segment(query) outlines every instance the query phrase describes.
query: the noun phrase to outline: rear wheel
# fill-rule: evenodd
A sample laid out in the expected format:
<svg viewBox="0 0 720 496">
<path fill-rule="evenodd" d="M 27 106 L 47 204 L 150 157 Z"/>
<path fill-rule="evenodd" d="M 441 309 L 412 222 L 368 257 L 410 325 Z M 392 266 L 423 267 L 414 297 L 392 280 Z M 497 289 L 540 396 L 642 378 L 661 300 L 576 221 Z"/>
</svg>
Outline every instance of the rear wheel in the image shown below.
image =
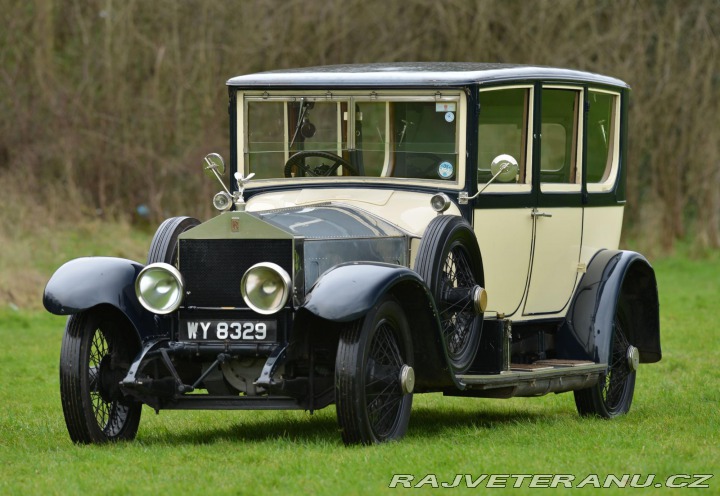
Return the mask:
<svg viewBox="0 0 720 496">
<path fill-rule="evenodd" d="M 594 415 L 606 418 L 613 418 L 627 413 L 631 407 L 634 391 L 636 375 L 635 364 L 638 360 L 633 360 L 633 355 L 637 355 L 637 349 L 632 346 L 628 340 L 627 327 L 624 311 L 618 308 L 615 318 L 608 368 L 607 372 L 603 375 L 595 386 L 574 392 L 576 405 L 579 413 L 584 416 Z"/>
<path fill-rule="evenodd" d="M 373 444 L 401 438 L 407 430 L 412 403 L 412 392 L 414 381 L 412 344 L 407 320 L 401 307 L 393 297 L 385 297 L 363 318 L 349 324 L 342 330 L 337 354 L 335 378 L 337 415 L 344 444 Z"/>
<path fill-rule="evenodd" d="M 66 424 L 72 441 L 85 444 L 134 439 L 138 429 L 141 413 L 141 404 L 123 396 L 118 383 L 124 378 L 139 346 L 124 333 L 122 324 L 118 316 L 98 311 L 86 311 L 71 316 L 68 321 L 62 343 L 60 367 L 60 384 L 61 398 Z"/>
</svg>

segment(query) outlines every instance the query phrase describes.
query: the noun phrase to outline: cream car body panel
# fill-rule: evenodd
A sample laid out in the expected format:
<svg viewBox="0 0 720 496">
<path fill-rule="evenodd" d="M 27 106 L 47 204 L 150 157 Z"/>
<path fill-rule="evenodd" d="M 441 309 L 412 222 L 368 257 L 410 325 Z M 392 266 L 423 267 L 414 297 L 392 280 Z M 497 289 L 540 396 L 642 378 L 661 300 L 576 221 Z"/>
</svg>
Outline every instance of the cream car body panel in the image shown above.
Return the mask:
<svg viewBox="0 0 720 496">
<path fill-rule="evenodd" d="M 624 211 L 623 206 L 615 206 L 611 207 L 601 207 L 585 208 L 583 212 L 584 218 L 583 240 L 580 261 L 581 264 L 587 264 L 598 251 L 604 249 L 618 249 L 620 242 L 620 237 Z"/>
<path fill-rule="evenodd" d="M 488 302 L 487 311 L 505 315 L 508 318 L 512 318 L 521 306 L 526 289 L 532 250 L 532 224 L 531 209 L 495 209 L 491 210 L 474 210 L 474 228 L 484 261 L 493 261 L 484 263 L 486 289 L 488 293 Z M 498 239 L 512 239 L 513 243 L 504 243 Z"/>
<path fill-rule="evenodd" d="M 523 310 L 523 315 L 550 314 L 562 313 L 570 300 L 578 278 L 578 264 L 580 253 L 582 226 L 582 208 L 549 208 L 545 207 L 535 211 L 535 233 L 532 265 L 527 298 Z M 552 287 L 552 291 L 547 290 Z"/>
</svg>

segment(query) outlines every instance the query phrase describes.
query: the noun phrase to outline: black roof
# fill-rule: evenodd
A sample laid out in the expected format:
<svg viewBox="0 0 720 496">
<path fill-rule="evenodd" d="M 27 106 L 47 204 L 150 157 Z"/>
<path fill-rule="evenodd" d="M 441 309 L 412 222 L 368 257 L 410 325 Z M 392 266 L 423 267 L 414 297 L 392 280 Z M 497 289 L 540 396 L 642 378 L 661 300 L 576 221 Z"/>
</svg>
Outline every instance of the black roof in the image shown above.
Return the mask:
<svg viewBox="0 0 720 496">
<path fill-rule="evenodd" d="M 365 87 L 457 86 L 513 81 L 531 81 L 535 80 L 569 82 L 584 82 L 628 88 L 626 83 L 613 77 L 577 70 L 538 66 L 484 63 L 450 62 L 405 62 L 403 63 L 385 63 L 334 65 L 269 71 L 234 77 L 227 81 L 227 86 L 251 88 L 288 87 Z"/>
</svg>

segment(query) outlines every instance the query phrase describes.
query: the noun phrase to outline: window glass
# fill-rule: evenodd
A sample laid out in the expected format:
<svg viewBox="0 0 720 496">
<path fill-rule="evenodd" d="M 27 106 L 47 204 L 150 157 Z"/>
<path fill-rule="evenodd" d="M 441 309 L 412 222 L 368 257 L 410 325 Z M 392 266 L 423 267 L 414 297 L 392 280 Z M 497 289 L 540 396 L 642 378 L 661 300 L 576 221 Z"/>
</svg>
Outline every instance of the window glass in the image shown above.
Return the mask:
<svg viewBox="0 0 720 496">
<path fill-rule="evenodd" d="M 478 151 L 478 183 L 485 183 L 491 179 L 490 165 L 497 156 L 503 154 L 511 155 L 518 163 L 520 172 L 515 182 L 524 182 L 525 175 L 527 132 L 527 121 L 529 88 L 514 88 L 504 90 L 482 91 L 479 96 L 480 105 Z"/>
<path fill-rule="evenodd" d="M 454 179 L 457 172 L 456 103 L 439 103 L 434 102 L 395 102 L 391 104 L 393 149 L 393 176 L 398 177 L 430 179 Z"/>
<path fill-rule="evenodd" d="M 543 89 L 542 98 L 542 115 L 541 131 L 542 135 L 541 150 L 541 183 L 576 183 L 577 127 L 578 103 L 580 92 L 574 90 L 554 89 Z"/>
<path fill-rule="evenodd" d="M 285 140 L 284 127 L 284 104 L 280 102 L 251 102 L 248 106 L 248 123 L 246 161 L 249 165 L 249 171 L 255 173 L 258 179 L 276 177 L 282 173 L 282 169 L 284 162 Z"/>
<path fill-rule="evenodd" d="M 346 143 L 343 135 L 342 143 L 338 144 L 338 102 L 298 102 L 288 104 L 289 123 L 289 136 L 291 137 L 290 150 L 291 155 L 299 151 L 325 151 L 337 153 L 338 147 L 345 149 Z"/>
<path fill-rule="evenodd" d="M 386 160 L 386 143 L 387 139 L 386 128 L 387 102 L 358 102 L 356 106 L 355 124 L 356 146 L 358 152 L 356 161 L 365 175 L 379 177 L 384 169 Z"/>
<path fill-rule="evenodd" d="M 285 166 L 289 158 L 300 152 L 309 152 L 294 160 L 287 172 L 294 178 L 328 176 L 340 176 L 395 177 L 400 178 L 456 181 L 458 176 L 458 99 L 440 99 L 435 95 L 398 95 L 398 99 L 340 96 L 330 99 L 323 93 L 316 95 L 308 93 L 296 96 L 291 95 L 254 97 L 247 99 L 242 129 L 245 133 L 243 154 L 245 169 L 259 179 L 285 178 Z M 352 167 L 334 166 L 348 162 Z"/>
<path fill-rule="evenodd" d="M 612 164 L 612 155 L 611 151 L 614 147 L 615 124 L 614 113 L 616 101 L 616 95 L 601 92 L 589 91 L 589 105 L 587 131 L 587 183 L 594 183 L 603 182 L 609 177 Z"/>
</svg>

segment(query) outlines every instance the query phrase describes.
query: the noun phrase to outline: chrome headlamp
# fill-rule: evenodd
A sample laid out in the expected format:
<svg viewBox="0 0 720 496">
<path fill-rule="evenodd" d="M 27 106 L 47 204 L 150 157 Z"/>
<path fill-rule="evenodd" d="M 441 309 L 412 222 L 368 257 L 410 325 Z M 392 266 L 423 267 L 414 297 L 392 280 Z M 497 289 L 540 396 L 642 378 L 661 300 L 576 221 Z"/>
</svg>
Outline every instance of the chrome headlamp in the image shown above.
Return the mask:
<svg viewBox="0 0 720 496">
<path fill-rule="evenodd" d="M 276 264 L 268 262 L 262 262 L 250 267 L 243 276 L 241 283 L 241 292 L 244 300 L 248 307 L 258 313 L 266 315 L 273 314 L 283 308 L 289 298 L 291 289 L 291 278 L 283 268 Z"/>
<path fill-rule="evenodd" d="M 439 214 L 441 214 L 447 210 L 452 205 L 450 198 L 446 194 L 442 193 L 437 193 L 431 197 L 430 203 L 432 208 Z"/>
<path fill-rule="evenodd" d="M 135 282 L 135 291 L 139 301 L 143 307 L 154 313 L 164 315 L 175 311 L 181 304 L 184 294 L 184 281 L 181 274 L 174 266 L 164 263 L 153 263 L 142 269 Z"/>
<path fill-rule="evenodd" d="M 221 191 L 216 194 L 213 199 L 213 206 L 218 210 L 222 212 L 229 210 L 232 206 L 233 202 L 233 199 L 231 195 L 224 191 Z"/>
</svg>

